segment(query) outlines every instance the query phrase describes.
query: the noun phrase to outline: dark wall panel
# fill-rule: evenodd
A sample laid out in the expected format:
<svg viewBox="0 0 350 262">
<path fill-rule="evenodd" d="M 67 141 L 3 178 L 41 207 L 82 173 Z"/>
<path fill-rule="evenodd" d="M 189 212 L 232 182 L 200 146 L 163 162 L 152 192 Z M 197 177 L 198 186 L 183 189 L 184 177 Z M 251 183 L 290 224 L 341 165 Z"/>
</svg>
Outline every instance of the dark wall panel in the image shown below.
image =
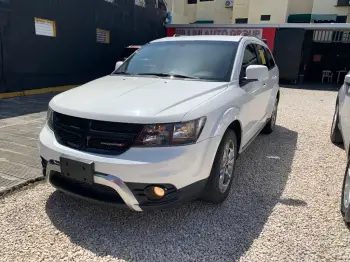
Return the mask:
<svg viewBox="0 0 350 262">
<path fill-rule="evenodd" d="M 131 44 L 144 44 L 151 40 L 165 36 L 165 29 L 163 25 L 166 13 L 149 4 L 146 8 L 135 6 L 134 1 L 116 0 L 114 4 L 101 0 L 8 0 L 7 4 L 0 2 L 0 45 L 3 51 L 0 55 L 0 66 L 2 65 L 3 76 L 0 72 L 0 92 L 8 92 L 56 86 L 81 84 L 109 73 L 113 70 L 116 60 L 120 55 L 124 47 Z M 35 34 L 34 17 L 56 21 L 57 37 L 39 36 Z M 110 44 L 96 43 L 96 28 L 110 30 Z M 6 20 L 3 15 L 6 11 Z"/>
<path fill-rule="evenodd" d="M 304 38 L 306 30 L 302 29 L 277 29 L 276 33 L 274 55 L 280 71 L 280 80 L 295 81 L 298 79 L 299 68 L 301 61 L 301 57 Z"/>
</svg>

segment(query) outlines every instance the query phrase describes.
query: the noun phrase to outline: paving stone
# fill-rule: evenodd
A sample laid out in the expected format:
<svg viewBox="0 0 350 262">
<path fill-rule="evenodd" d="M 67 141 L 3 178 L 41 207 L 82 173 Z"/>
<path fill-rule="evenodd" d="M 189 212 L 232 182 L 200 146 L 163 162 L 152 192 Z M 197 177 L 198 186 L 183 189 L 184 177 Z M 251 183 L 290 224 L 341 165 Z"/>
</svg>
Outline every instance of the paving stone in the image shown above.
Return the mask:
<svg viewBox="0 0 350 262">
<path fill-rule="evenodd" d="M 55 94 L 46 94 L 27 97 L 20 97 L 0 100 L 0 194 L 28 181 L 42 177 L 41 165 L 38 147 L 38 142 L 39 134 L 46 120 L 46 111 L 50 100 Z"/>
</svg>

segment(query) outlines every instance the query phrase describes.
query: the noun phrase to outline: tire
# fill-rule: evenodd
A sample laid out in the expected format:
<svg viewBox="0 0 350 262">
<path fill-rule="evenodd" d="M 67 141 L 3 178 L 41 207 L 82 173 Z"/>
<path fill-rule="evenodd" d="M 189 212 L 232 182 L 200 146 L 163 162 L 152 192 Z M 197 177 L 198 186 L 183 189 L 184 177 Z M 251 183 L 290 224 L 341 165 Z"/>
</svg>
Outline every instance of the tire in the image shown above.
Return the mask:
<svg viewBox="0 0 350 262">
<path fill-rule="evenodd" d="M 271 116 L 270 118 L 261 132 L 264 134 L 270 134 L 274 131 L 276 123 L 277 118 L 278 106 L 278 102 L 279 102 L 277 98 L 276 99 L 274 105 L 273 111 Z"/>
<path fill-rule="evenodd" d="M 339 104 L 337 103 L 336 105 L 334 114 L 332 122 L 331 132 L 330 137 L 331 141 L 335 144 L 339 144 L 343 143 L 342 135 L 340 130 L 339 127 Z"/>
<path fill-rule="evenodd" d="M 237 157 L 238 150 L 237 147 L 237 138 L 234 131 L 229 129 L 226 132 L 219 146 L 206 187 L 202 195 L 201 199 L 207 202 L 218 204 L 222 203 L 228 196 L 232 185 Z M 227 166 L 221 167 L 225 161 Z M 231 157 L 226 161 L 226 156 L 227 158 L 229 154 Z M 231 153 L 228 152 L 231 150 Z"/>
<path fill-rule="evenodd" d="M 342 189 L 341 200 L 341 214 L 346 224 L 350 225 L 350 180 L 350 158 L 349 158 L 345 172 Z"/>
</svg>

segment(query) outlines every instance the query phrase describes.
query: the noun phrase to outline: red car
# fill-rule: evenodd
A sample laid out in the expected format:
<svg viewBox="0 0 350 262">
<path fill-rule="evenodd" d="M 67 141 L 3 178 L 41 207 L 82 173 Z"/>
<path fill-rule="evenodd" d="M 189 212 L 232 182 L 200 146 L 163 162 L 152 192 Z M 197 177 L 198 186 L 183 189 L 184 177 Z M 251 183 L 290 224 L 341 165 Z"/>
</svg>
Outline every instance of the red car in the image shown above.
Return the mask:
<svg viewBox="0 0 350 262">
<path fill-rule="evenodd" d="M 120 58 L 117 59 L 117 62 L 122 61 L 124 61 L 131 55 L 136 51 L 141 48 L 141 46 L 135 45 L 131 45 L 129 46 L 124 48 L 123 52 Z"/>
</svg>

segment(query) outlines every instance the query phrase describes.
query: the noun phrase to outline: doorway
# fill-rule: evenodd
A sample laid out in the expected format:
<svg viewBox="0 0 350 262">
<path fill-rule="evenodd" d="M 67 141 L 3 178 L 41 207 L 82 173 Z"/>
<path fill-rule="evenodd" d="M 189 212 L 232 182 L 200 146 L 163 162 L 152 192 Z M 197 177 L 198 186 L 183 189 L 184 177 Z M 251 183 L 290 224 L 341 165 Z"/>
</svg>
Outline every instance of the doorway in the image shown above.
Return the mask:
<svg viewBox="0 0 350 262">
<path fill-rule="evenodd" d="M 316 30 L 312 31 L 309 38 L 305 38 L 303 59 L 300 70 L 302 75 L 304 73 L 305 82 L 314 83 L 320 83 L 336 85 L 341 85 L 345 76 L 350 70 L 350 31 Z"/>
</svg>

